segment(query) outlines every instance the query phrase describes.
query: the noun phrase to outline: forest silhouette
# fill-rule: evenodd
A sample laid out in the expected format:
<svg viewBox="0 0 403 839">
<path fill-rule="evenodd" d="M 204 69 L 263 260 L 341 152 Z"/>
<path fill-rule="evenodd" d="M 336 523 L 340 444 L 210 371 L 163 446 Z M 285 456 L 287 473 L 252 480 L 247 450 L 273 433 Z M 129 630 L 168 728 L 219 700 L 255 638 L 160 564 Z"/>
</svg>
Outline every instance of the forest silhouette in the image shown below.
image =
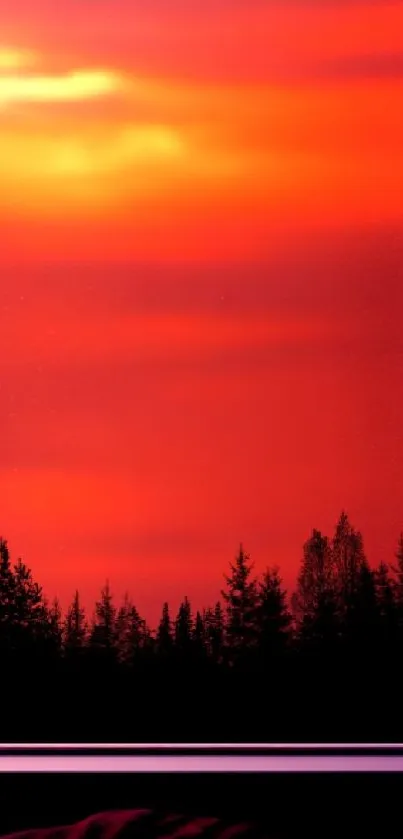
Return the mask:
<svg viewBox="0 0 403 839">
<path fill-rule="evenodd" d="M 104 584 L 92 615 L 85 614 L 78 589 L 64 614 L 57 600 L 49 604 L 30 570 L 20 559 L 12 564 L 7 540 L 0 539 L 0 666 L 1 688 L 0 741 L 5 742 L 361 742 L 402 741 L 403 601 L 403 532 L 398 540 L 395 557 L 372 568 L 365 554 L 362 535 L 342 512 L 331 538 L 314 529 L 303 547 L 295 590 L 290 596 L 284 588 L 278 567 L 269 567 L 259 576 L 242 545 L 224 577 L 221 595 L 213 606 L 194 612 L 186 596 L 173 616 L 168 602 L 163 603 L 158 628 L 151 630 L 128 595 L 117 605 L 108 583 Z"/>
</svg>

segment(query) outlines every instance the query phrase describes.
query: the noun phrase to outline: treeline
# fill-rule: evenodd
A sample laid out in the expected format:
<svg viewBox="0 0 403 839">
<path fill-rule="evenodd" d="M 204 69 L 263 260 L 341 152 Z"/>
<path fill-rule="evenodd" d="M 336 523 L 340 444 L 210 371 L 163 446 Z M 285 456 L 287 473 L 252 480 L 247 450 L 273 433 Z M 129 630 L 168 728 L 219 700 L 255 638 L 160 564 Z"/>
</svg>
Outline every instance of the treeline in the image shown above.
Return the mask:
<svg viewBox="0 0 403 839">
<path fill-rule="evenodd" d="M 391 563 L 370 567 L 361 535 L 342 512 L 331 539 L 315 529 L 304 545 L 295 592 L 289 598 L 277 567 L 269 567 L 260 577 L 242 546 L 224 578 L 221 596 L 213 606 L 194 612 L 186 596 L 173 616 L 167 601 L 163 604 L 159 625 L 152 631 L 128 595 L 116 605 L 108 583 L 103 588 L 91 617 L 85 613 L 78 589 L 64 615 L 57 600 L 49 604 L 29 570 L 20 559 L 13 565 L 6 540 L 0 540 L 0 665 L 8 689 L 5 693 L 8 712 L 26 739 L 89 740 L 180 740 L 229 739 L 266 740 L 352 739 L 400 739 L 400 716 L 390 712 L 402 700 L 400 682 L 403 660 L 403 533 Z M 22 717 L 18 710 L 29 696 L 30 712 Z"/>
</svg>

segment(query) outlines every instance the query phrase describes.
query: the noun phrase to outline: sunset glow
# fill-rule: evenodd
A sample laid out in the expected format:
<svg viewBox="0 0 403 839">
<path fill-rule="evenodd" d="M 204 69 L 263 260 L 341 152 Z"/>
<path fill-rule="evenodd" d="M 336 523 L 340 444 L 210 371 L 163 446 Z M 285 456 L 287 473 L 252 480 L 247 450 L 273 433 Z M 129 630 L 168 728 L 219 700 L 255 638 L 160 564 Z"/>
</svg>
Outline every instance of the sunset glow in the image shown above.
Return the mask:
<svg viewBox="0 0 403 839">
<path fill-rule="evenodd" d="M 46 589 L 66 603 L 77 585 L 90 603 L 107 576 L 118 597 L 126 588 L 154 623 L 166 591 L 174 606 L 185 593 L 200 607 L 218 597 L 223 573 L 242 539 L 259 569 L 270 563 L 280 564 L 286 584 L 292 586 L 303 543 L 313 526 L 330 532 L 343 506 L 366 536 L 370 560 L 390 559 L 403 522 L 401 495 L 403 408 L 401 350 L 403 179 L 403 7 L 401 3 L 249 0 L 215 2 L 118 0 L 0 1 L 0 223 L 1 351 L 0 528 L 14 552 L 22 554 Z"/>
</svg>

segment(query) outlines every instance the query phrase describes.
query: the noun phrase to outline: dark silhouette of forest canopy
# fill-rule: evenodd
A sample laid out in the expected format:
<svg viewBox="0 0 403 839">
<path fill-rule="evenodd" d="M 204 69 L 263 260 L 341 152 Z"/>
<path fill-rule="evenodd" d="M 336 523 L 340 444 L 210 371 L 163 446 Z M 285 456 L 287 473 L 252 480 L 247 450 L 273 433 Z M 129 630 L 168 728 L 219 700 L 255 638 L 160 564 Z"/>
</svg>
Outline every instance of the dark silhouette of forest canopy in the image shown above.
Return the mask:
<svg viewBox="0 0 403 839">
<path fill-rule="evenodd" d="M 259 577 L 242 545 L 224 577 L 222 594 L 215 604 L 195 612 L 186 595 L 173 616 L 168 602 L 163 603 L 159 625 L 152 631 L 128 595 L 117 605 L 107 582 L 102 589 L 92 615 L 85 614 L 78 589 L 64 615 L 57 600 L 49 604 L 29 568 L 19 559 L 13 564 L 6 539 L 0 539 L 0 660 L 2 684 L 1 741 L 104 742 L 109 739 L 127 742 L 219 741 L 240 742 L 402 740 L 400 675 L 403 669 L 403 532 L 391 562 L 371 567 L 365 554 L 363 539 L 343 511 L 331 538 L 314 529 L 303 547 L 295 590 L 289 597 L 277 566 L 269 567 Z"/>
</svg>

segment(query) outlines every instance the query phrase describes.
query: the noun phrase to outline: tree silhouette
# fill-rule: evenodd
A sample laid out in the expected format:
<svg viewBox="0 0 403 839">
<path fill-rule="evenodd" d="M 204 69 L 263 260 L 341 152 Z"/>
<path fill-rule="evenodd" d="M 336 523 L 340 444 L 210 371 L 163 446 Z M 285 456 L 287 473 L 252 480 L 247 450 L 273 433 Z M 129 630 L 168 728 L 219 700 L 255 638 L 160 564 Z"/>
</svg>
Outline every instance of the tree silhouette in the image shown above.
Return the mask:
<svg viewBox="0 0 403 839">
<path fill-rule="evenodd" d="M 192 636 L 193 654 L 196 659 L 203 659 L 207 656 L 206 633 L 206 629 L 204 621 L 200 611 L 197 611 L 193 627 L 192 628 Z"/>
<path fill-rule="evenodd" d="M 400 641 L 403 642 L 403 532 L 401 532 L 398 541 L 396 554 L 395 556 L 397 564 L 392 566 L 393 576 L 393 588 L 394 598 L 396 605 L 398 629 Z"/>
<path fill-rule="evenodd" d="M 48 610 L 48 631 L 47 636 L 51 654 L 55 656 L 60 656 L 62 651 L 63 643 L 62 612 L 58 598 L 54 598 L 52 603 Z"/>
<path fill-rule="evenodd" d="M 241 544 L 235 562 L 230 564 L 230 575 L 225 575 L 227 589 L 222 591 L 222 595 L 227 605 L 226 636 L 226 644 L 229 654 L 229 661 L 233 664 L 243 658 L 247 652 L 256 646 L 258 628 L 257 627 L 258 597 L 256 580 L 251 578 L 253 567 L 249 555 L 245 553 Z"/>
<path fill-rule="evenodd" d="M 222 663 L 223 657 L 225 630 L 225 620 L 221 602 L 217 601 L 214 609 L 208 607 L 204 612 L 205 642 L 208 654 L 214 664 Z"/>
<path fill-rule="evenodd" d="M 286 590 L 282 586 L 282 581 L 277 567 L 267 568 L 259 584 L 258 607 L 258 625 L 260 654 L 265 664 L 283 655 L 290 642 L 290 636 L 292 617 L 288 607 Z"/>
<path fill-rule="evenodd" d="M 2 658 L 9 657 L 14 645 L 13 628 L 16 617 L 14 601 L 15 597 L 14 586 L 14 580 L 7 541 L 0 537 L 0 650 Z"/>
<path fill-rule="evenodd" d="M 162 614 L 157 632 L 156 645 L 157 650 L 160 655 L 166 657 L 170 657 L 172 654 L 174 643 L 172 624 L 170 616 L 169 605 L 167 601 L 163 605 Z"/>
<path fill-rule="evenodd" d="M 93 651 L 98 655 L 102 655 L 105 660 L 110 662 L 114 661 L 116 652 L 116 611 L 108 580 L 101 591 L 100 599 L 95 603 L 95 613 L 92 624 L 90 638 L 90 645 Z"/>
<path fill-rule="evenodd" d="M 360 577 L 362 569 L 366 562 L 361 533 L 353 528 L 348 518 L 347 514 L 343 511 L 336 526 L 331 548 L 337 581 L 338 592 L 340 603 L 348 610 L 350 601 L 354 596 L 360 585 Z"/>
<path fill-rule="evenodd" d="M 189 657 L 192 646 L 193 626 L 193 622 L 190 603 L 186 596 L 180 605 L 175 622 L 175 645 L 177 653 L 182 657 Z"/>
<path fill-rule="evenodd" d="M 333 648 L 337 641 L 339 629 L 337 610 L 335 559 L 328 538 L 322 535 L 320 531 L 314 529 L 311 536 L 305 543 L 303 547 L 303 558 L 297 582 L 297 590 L 294 599 L 294 608 L 296 613 L 298 632 L 303 646 L 307 646 L 312 650 L 323 652 L 325 646 Z"/>
<path fill-rule="evenodd" d="M 376 640 L 379 635 L 379 616 L 374 573 L 370 568 L 367 562 L 363 559 L 358 570 L 354 588 L 349 598 L 345 629 L 350 651 L 354 653 L 359 652 L 360 656 L 373 653 Z"/>
<path fill-rule="evenodd" d="M 66 617 L 64 622 L 63 633 L 63 643 L 65 652 L 70 656 L 82 653 L 88 639 L 88 628 L 84 608 L 82 608 L 78 590 L 76 590 L 72 602 L 68 608 Z"/>
<path fill-rule="evenodd" d="M 101 591 L 89 630 L 78 590 L 63 616 L 58 600 L 49 603 L 29 569 L 20 559 L 12 565 L 7 541 L 0 538 L 0 670 L 8 689 L 3 695 L 2 720 L 10 727 L 14 718 L 14 739 L 33 736 L 23 726 L 35 726 L 37 739 L 78 740 L 77 719 L 81 719 L 84 739 L 142 739 L 203 740 L 202 730 L 211 742 L 216 730 L 220 739 L 277 740 L 292 736 L 296 740 L 380 739 L 384 741 L 400 739 L 400 719 L 389 712 L 398 695 L 403 658 L 403 534 L 399 538 L 395 565 L 382 562 L 372 568 L 364 552 L 363 538 L 343 511 L 331 539 L 314 528 L 304 545 L 291 612 L 290 601 L 276 566 L 255 576 L 252 562 L 242 545 L 226 576 L 223 602 L 193 613 L 187 596 L 181 601 L 175 621 L 171 621 L 169 604 L 165 601 L 155 636 L 127 594 L 116 609 L 108 581 Z M 26 695 L 27 689 L 34 691 L 41 711 L 32 723 L 19 710 L 19 697 Z M 59 697 L 56 724 L 49 704 Z M 74 733 L 68 727 L 74 718 Z"/>
<path fill-rule="evenodd" d="M 17 646 L 20 653 L 31 656 L 38 652 L 49 631 L 48 615 L 41 588 L 33 579 L 31 571 L 19 558 L 13 570 L 13 584 L 12 588 L 14 617 L 14 633 L 16 629 Z"/>
<path fill-rule="evenodd" d="M 146 630 L 144 621 L 140 616 L 136 608 L 132 603 L 127 592 L 124 597 L 124 601 L 117 614 L 115 626 L 115 641 L 118 652 L 118 657 L 120 662 L 126 665 L 132 665 L 136 656 L 140 652 L 144 645 Z"/>
</svg>

